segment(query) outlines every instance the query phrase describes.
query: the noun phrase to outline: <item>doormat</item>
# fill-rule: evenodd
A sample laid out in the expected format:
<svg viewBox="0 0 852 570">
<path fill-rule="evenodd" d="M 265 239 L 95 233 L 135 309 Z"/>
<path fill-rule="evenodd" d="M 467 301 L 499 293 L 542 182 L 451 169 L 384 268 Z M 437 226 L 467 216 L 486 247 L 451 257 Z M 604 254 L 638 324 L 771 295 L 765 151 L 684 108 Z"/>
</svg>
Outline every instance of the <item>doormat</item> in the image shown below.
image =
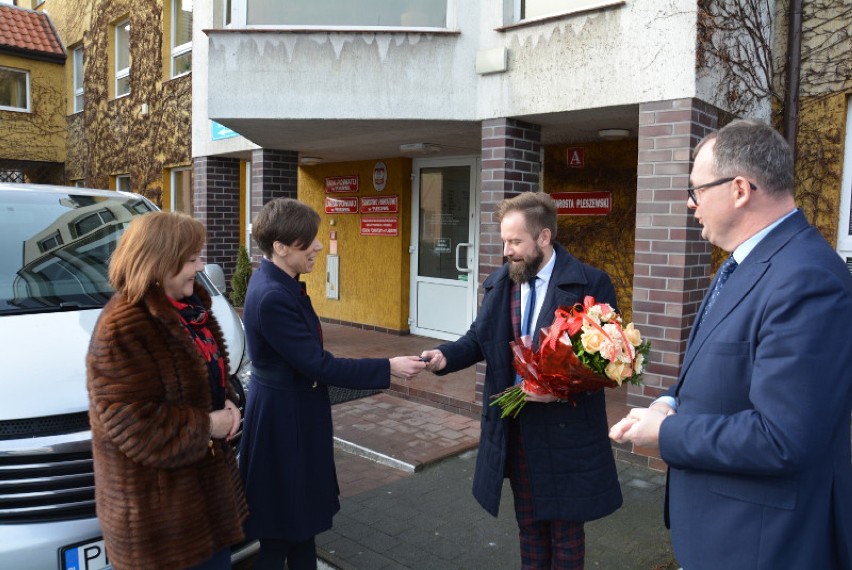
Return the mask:
<svg viewBox="0 0 852 570">
<path fill-rule="evenodd" d="M 332 405 L 358 399 L 380 393 L 383 391 L 371 389 L 369 390 L 359 390 L 332 386 L 328 386 L 330 400 Z"/>
</svg>

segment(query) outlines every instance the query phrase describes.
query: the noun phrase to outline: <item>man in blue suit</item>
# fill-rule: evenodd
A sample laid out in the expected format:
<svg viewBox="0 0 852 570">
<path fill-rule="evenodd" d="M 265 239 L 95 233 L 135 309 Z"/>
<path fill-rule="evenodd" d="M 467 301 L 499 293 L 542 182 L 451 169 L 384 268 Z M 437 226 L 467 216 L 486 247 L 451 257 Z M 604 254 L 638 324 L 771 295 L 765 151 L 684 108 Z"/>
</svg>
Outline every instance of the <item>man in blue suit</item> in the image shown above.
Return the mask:
<svg viewBox="0 0 852 570">
<path fill-rule="evenodd" d="M 522 334 L 531 334 L 537 349 L 539 329 L 553 323 L 555 308 L 582 303 L 587 294 L 616 308 L 615 292 L 609 276 L 602 271 L 580 262 L 555 242 L 557 227 L 556 207 L 548 194 L 526 192 L 498 204 L 497 213 L 507 263 L 483 281 L 484 297 L 475 322 L 461 339 L 422 354 L 429 359 L 428 369 L 439 374 L 453 372 L 485 360 L 487 365 L 484 387 L 480 442 L 473 483 L 473 495 L 490 514 L 497 516 L 504 477 L 510 478 L 519 528 L 522 569 L 583 569 L 585 549 L 584 522 L 607 516 L 623 504 L 610 442 L 607 436 L 607 420 L 603 390 L 579 395 L 574 403 L 557 401 L 553 395 L 539 396 L 527 392 L 527 403 L 517 418 L 501 419 L 498 406 L 489 406 L 492 396 L 513 385 L 516 380 L 510 343 Z"/>
<path fill-rule="evenodd" d="M 703 229 L 702 236 L 733 255 L 719 270 L 692 328 L 678 383 L 646 409 L 634 409 L 609 432 L 613 440 L 658 448 L 669 467 L 668 513 L 675 555 L 686 570 L 732 568 L 755 569 L 852 569 L 852 465 L 850 458 L 850 414 L 852 410 L 852 344 L 849 329 L 852 324 L 852 277 L 839 257 L 794 205 L 793 153 L 782 137 L 767 124 L 738 120 L 704 139 L 696 148 L 688 204 Z"/>
</svg>

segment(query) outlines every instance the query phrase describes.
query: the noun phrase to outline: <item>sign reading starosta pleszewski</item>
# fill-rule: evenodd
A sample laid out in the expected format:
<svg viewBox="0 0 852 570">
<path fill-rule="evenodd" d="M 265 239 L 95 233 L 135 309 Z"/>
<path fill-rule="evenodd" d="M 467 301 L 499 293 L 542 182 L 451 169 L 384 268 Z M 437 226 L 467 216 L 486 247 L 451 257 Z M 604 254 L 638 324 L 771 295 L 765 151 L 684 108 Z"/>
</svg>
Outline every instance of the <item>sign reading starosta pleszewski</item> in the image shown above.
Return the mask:
<svg viewBox="0 0 852 570">
<path fill-rule="evenodd" d="M 550 195 L 556 205 L 558 215 L 587 216 L 600 216 L 607 215 L 611 212 L 612 206 L 612 193 L 605 191 L 593 191 L 591 192 L 571 192 L 553 193 Z"/>
</svg>

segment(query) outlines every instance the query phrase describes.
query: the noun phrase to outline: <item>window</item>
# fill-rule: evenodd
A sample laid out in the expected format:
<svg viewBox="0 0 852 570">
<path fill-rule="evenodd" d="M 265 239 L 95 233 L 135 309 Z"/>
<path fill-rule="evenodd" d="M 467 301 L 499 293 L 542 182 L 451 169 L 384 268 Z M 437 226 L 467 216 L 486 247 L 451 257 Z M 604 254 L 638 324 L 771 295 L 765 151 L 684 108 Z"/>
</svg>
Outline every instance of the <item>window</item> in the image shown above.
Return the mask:
<svg viewBox="0 0 852 570">
<path fill-rule="evenodd" d="M 214 8 L 214 27 L 219 28 L 224 28 L 231 23 L 231 0 L 214 0 L 213 6 Z"/>
<path fill-rule="evenodd" d="M 192 196 L 192 170 L 188 167 L 183 168 L 174 168 L 171 172 L 171 201 L 170 206 L 172 211 L 180 211 L 191 215 L 193 211 Z"/>
<path fill-rule="evenodd" d="M 447 0 L 409 0 L 402 2 L 398 0 L 343 0 L 319 2 L 315 0 L 292 0 L 288 2 L 277 0 L 246 0 L 246 24 L 253 25 L 335 26 L 380 27 L 430 27 L 445 28 L 447 24 Z"/>
<path fill-rule="evenodd" d="M 0 110 L 30 111 L 29 90 L 30 92 L 29 76 L 29 72 L 12 68 L 0 67 Z"/>
<path fill-rule="evenodd" d="M 130 181 L 130 175 L 126 174 L 115 176 L 115 190 L 121 191 L 131 192 Z"/>
<path fill-rule="evenodd" d="M 172 16 L 171 51 L 172 67 L 171 76 L 174 77 L 191 72 L 192 62 L 192 50 L 193 0 L 172 0 Z"/>
<path fill-rule="evenodd" d="M 514 4 L 514 21 L 531 20 L 574 13 L 587 10 L 600 9 L 609 6 L 624 4 L 624 0 L 511 0 Z"/>
<path fill-rule="evenodd" d="M 840 205 L 837 247 L 838 253 L 845 261 L 852 273 L 852 98 L 847 103 L 845 154 L 840 196 Z"/>
<path fill-rule="evenodd" d="M 117 98 L 130 94 L 130 27 L 129 20 L 125 20 L 115 25 L 115 97 Z"/>
<path fill-rule="evenodd" d="M 73 99 L 74 103 L 73 110 L 76 113 L 83 110 L 84 102 L 83 77 L 84 73 L 84 53 L 82 45 L 73 49 Z"/>
</svg>

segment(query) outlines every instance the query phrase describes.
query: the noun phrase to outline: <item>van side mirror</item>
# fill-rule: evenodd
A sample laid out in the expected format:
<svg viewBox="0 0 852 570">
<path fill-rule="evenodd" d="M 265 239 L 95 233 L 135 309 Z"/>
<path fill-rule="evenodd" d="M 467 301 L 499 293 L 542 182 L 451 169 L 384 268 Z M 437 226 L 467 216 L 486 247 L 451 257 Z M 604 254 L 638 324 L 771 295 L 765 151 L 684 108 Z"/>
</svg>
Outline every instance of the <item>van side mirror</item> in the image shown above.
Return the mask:
<svg viewBox="0 0 852 570">
<path fill-rule="evenodd" d="M 226 282 L 223 270 L 221 266 L 217 264 L 205 264 L 204 272 L 222 295 L 226 292 Z"/>
</svg>

